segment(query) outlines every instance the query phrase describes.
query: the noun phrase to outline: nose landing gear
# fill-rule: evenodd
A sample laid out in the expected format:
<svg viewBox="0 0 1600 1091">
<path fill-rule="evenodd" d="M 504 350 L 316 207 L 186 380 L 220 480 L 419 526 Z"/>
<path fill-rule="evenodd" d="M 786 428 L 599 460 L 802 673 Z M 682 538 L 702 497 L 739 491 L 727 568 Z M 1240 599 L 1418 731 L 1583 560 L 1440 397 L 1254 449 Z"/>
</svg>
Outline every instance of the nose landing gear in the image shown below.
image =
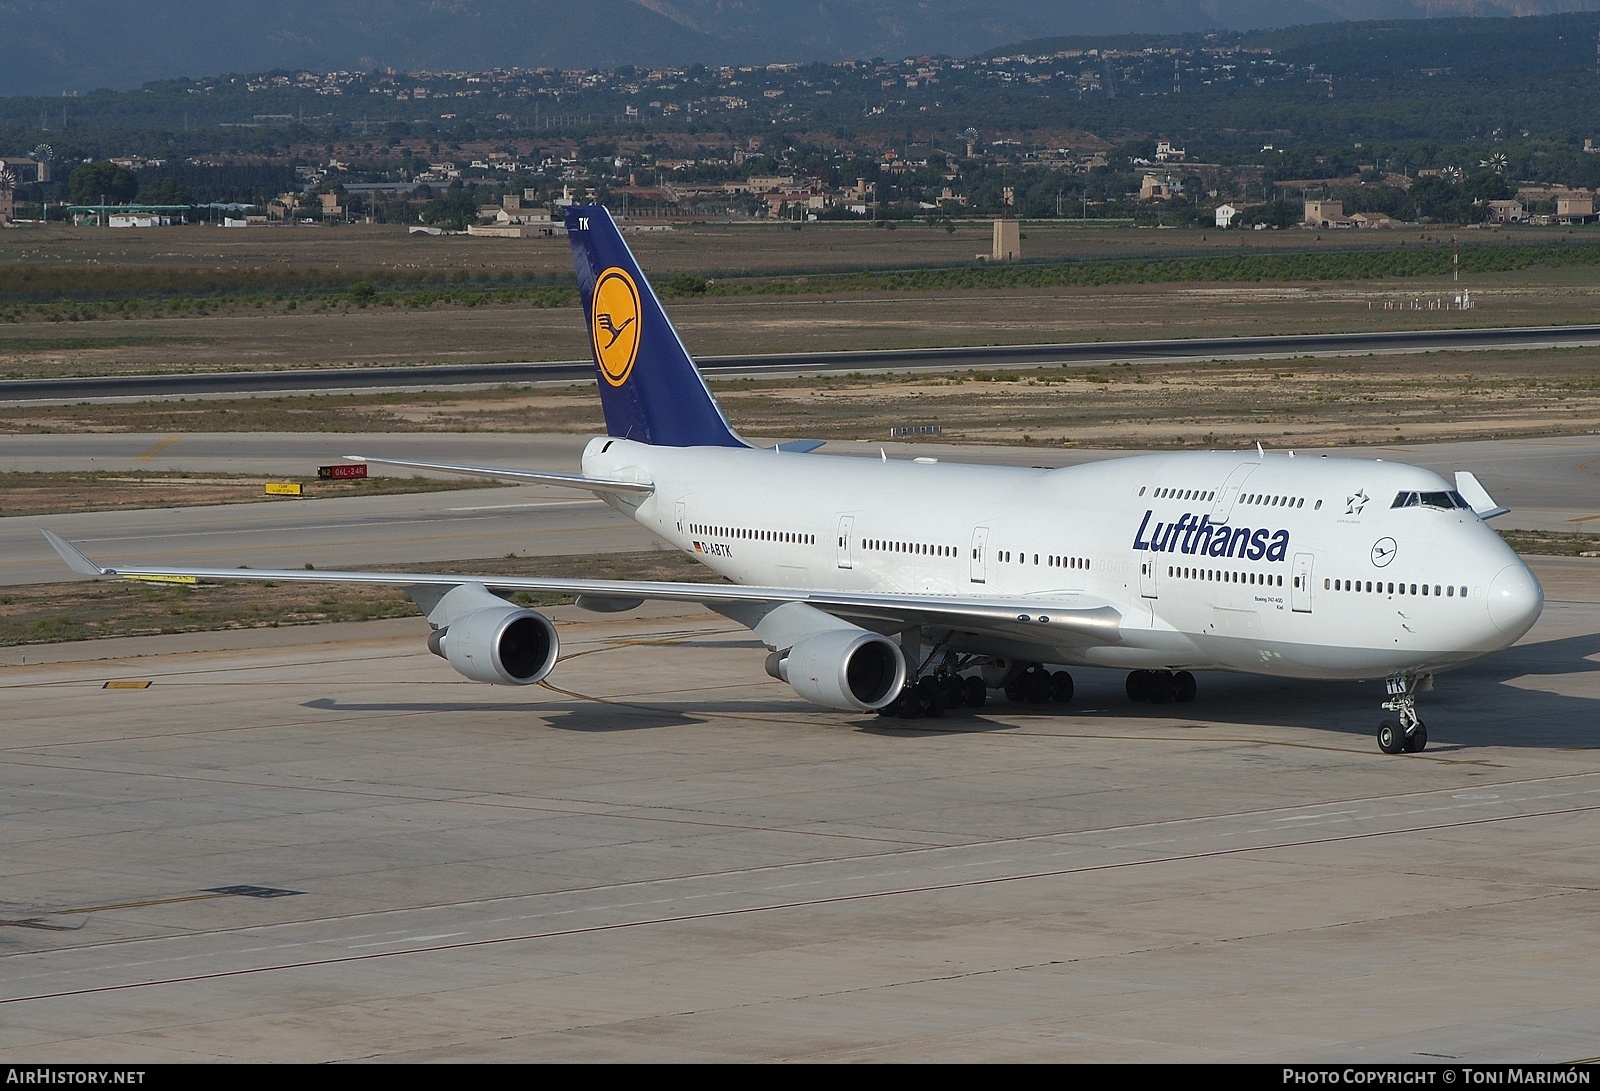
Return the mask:
<svg viewBox="0 0 1600 1091">
<path fill-rule="evenodd" d="M 1377 734 L 1379 749 L 1388 755 L 1425 750 L 1428 738 L 1426 727 L 1417 715 L 1415 707 L 1417 693 L 1430 691 L 1433 687 L 1433 675 L 1426 673 L 1405 672 L 1389 676 L 1386 682 L 1389 698 L 1381 707 L 1396 714 L 1398 719 L 1386 719 L 1380 724 Z"/>
</svg>

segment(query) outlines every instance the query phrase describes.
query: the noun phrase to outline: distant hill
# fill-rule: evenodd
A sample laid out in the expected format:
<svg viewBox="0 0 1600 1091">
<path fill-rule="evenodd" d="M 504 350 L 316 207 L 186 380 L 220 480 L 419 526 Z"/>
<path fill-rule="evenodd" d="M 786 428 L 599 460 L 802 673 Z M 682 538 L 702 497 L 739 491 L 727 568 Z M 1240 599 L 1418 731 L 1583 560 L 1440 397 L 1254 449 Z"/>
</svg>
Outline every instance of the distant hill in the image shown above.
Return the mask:
<svg viewBox="0 0 1600 1091">
<path fill-rule="evenodd" d="M 1460 15 L 1521 15 L 1600 9 L 1600 0 L 1125 0 L 1117 5 L 1095 0 L 818 0 L 800 4 L 782 0 L 419 0 L 260 0 L 253 4 L 218 5 L 212 0 L 0 0 L 0 94 L 42 94 L 135 87 L 148 80 L 289 68 L 323 71 L 392 67 L 402 70 L 475 70 L 516 66 L 597 67 L 803 61 L 936 54 L 971 56 L 1011 43 L 1064 36 L 1266 28 L 1354 19 L 1389 19 Z"/>
</svg>

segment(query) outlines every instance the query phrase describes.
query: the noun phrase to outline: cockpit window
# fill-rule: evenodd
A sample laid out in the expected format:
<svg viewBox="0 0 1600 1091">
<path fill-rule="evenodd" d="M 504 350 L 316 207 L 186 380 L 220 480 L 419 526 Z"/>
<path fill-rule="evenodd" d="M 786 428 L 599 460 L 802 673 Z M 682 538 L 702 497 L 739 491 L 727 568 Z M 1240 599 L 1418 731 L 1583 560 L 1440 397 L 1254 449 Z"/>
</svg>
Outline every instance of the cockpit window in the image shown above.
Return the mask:
<svg viewBox="0 0 1600 1091">
<path fill-rule="evenodd" d="M 1470 506 L 1458 492 L 1452 490 L 1439 492 L 1399 492 L 1391 506 L 1395 508 L 1418 507 L 1426 507 L 1438 510 L 1470 510 Z"/>
</svg>

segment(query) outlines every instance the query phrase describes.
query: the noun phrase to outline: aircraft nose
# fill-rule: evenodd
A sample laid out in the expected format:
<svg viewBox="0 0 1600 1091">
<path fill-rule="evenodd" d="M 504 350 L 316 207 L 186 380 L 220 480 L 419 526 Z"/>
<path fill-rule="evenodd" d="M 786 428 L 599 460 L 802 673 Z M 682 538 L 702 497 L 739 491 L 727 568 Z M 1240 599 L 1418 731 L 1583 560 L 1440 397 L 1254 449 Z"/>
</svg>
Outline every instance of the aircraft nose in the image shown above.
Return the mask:
<svg viewBox="0 0 1600 1091">
<path fill-rule="evenodd" d="M 1530 629 L 1542 610 L 1544 598 L 1541 586 L 1526 565 L 1519 563 L 1504 568 L 1495 576 L 1488 589 L 1488 611 L 1492 621 L 1498 629 L 1514 638 L 1519 637 Z"/>
</svg>

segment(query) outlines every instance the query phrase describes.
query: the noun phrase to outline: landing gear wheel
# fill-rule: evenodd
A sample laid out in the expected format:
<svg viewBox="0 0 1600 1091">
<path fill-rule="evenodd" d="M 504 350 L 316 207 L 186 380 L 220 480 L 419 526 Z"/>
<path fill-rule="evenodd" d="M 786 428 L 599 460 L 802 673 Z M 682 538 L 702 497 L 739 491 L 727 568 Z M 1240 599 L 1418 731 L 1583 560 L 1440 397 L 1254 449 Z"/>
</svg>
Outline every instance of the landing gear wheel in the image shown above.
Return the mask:
<svg viewBox="0 0 1600 1091">
<path fill-rule="evenodd" d="M 987 688 L 981 676 L 972 676 L 964 679 L 965 703 L 969 708 L 978 708 L 983 706 L 987 699 Z"/>
<path fill-rule="evenodd" d="M 1378 742 L 1381 751 L 1387 754 L 1398 754 L 1404 752 L 1407 748 L 1407 740 L 1398 722 L 1391 720 L 1384 720 L 1380 725 L 1377 735 Z"/>
<path fill-rule="evenodd" d="M 935 678 L 925 677 L 918 681 L 915 691 L 921 702 L 921 714 L 930 718 L 941 718 L 946 707 L 943 697 L 942 686 Z"/>
<path fill-rule="evenodd" d="M 1380 748 L 1386 753 L 1419 752 L 1426 748 L 1427 734 L 1425 726 L 1416 713 L 1416 695 L 1434 688 L 1432 676 L 1425 672 L 1399 672 L 1386 678 L 1386 686 L 1389 697 L 1381 706 L 1386 710 L 1397 714 L 1397 720 L 1386 720 L 1381 723 L 1378 735 Z"/>
<path fill-rule="evenodd" d="M 1197 684 L 1193 674 L 1187 671 L 1179 671 L 1174 676 L 1174 700 L 1178 703 L 1189 703 L 1193 701 L 1197 693 Z"/>
<path fill-rule="evenodd" d="M 1149 699 L 1149 685 L 1148 681 L 1149 671 L 1137 670 L 1129 673 L 1126 680 L 1125 687 L 1126 694 L 1129 700 L 1135 702 L 1141 702 Z"/>
<path fill-rule="evenodd" d="M 920 717 L 923 712 L 923 701 L 921 696 L 915 688 L 907 686 L 895 703 L 896 713 L 901 719 L 911 720 Z"/>
<path fill-rule="evenodd" d="M 1170 672 L 1162 671 L 1150 672 L 1149 680 L 1147 687 L 1148 699 L 1154 704 L 1164 704 L 1173 700 L 1176 695 L 1176 687 L 1173 676 Z"/>
<path fill-rule="evenodd" d="M 1047 703 L 1051 700 L 1053 687 L 1050 675 L 1041 668 L 1035 667 L 1024 677 L 1027 679 L 1025 692 L 1028 703 L 1039 704 Z"/>
<path fill-rule="evenodd" d="M 1064 671 L 1058 671 L 1049 675 L 1051 691 L 1050 698 L 1054 703 L 1063 704 L 1070 701 L 1074 692 L 1074 684 L 1070 674 Z"/>
</svg>

